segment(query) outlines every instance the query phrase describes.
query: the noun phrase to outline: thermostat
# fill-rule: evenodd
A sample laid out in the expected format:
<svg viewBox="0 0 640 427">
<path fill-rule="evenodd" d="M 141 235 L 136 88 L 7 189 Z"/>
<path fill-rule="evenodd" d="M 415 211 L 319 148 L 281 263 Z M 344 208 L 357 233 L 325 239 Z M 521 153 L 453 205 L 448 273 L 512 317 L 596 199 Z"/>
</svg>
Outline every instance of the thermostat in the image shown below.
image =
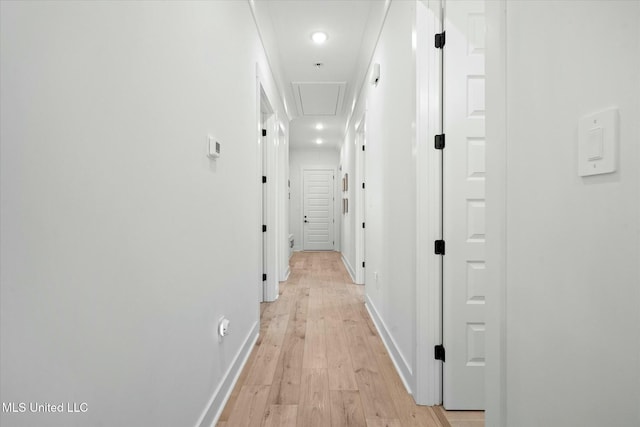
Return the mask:
<svg viewBox="0 0 640 427">
<path fill-rule="evenodd" d="M 207 156 L 212 159 L 217 159 L 220 155 L 220 143 L 216 141 L 213 137 L 209 136 L 208 139 L 208 151 Z"/>
</svg>

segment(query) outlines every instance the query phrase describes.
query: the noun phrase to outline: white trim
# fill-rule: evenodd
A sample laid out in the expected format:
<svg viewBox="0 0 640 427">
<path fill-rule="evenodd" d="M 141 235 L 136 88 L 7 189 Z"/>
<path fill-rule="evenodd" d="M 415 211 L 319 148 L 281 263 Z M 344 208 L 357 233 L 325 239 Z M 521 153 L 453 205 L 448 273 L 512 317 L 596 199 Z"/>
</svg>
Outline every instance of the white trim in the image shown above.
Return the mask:
<svg viewBox="0 0 640 427">
<path fill-rule="evenodd" d="M 362 146 L 366 146 L 366 127 L 367 103 L 365 100 L 365 107 L 358 120 L 355 126 L 354 142 L 355 144 L 354 154 L 355 158 L 355 174 L 356 180 L 354 188 L 354 212 L 356 220 L 354 233 L 355 243 L 355 260 L 356 266 L 355 275 L 351 275 L 355 283 L 360 284 L 365 284 L 366 272 L 365 267 L 362 267 L 362 263 L 365 259 L 366 255 L 365 250 L 365 235 L 366 231 L 362 228 L 361 224 L 366 222 L 365 215 L 365 197 L 366 187 L 362 190 L 362 183 L 366 183 L 366 166 L 365 164 L 366 152 L 362 150 Z M 362 140 L 359 136 L 362 135 Z"/>
<path fill-rule="evenodd" d="M 256 321 L 250 331 L 239 351 L 225 373 L 222 380 L 209 400 L 206 407 L 196 424 L 196 427 L 214 427 L 218 420 L 244 367 L 259 336 L 259 321 Z"/>
<path fill-rule="evenodd" d="M 355 279 L 355 275 L 352 267 L 347 259 L 344 255 L 345 254 L 341 253 L 341 258 L 345 267 L 351 278 L 354 283 L 356 283 Z"/>
<path fill-rule="evenodd" d="M 386 325 L 380 316 L 371 299 L 366 294 L 365 299 L 366 303 L 365 306 L 374 324 L 397 371 L 409 395 L 413 393 L 412 389 L 408 380 L 412 378 L 413 374 L 411 367 L 407 362 L 392 336 L 388 331 Z"/>
<path fill-rule="evenodd" d="M 433 347 L 441 342 L 441 261 L 439 256 L 434 255 L 432 242 L 440 238 L 441 210 L 440 193 L 441 189 L 440 160 L 441 153 L 433 148 L 434 135 L 440 132 L 440 75 L 438 52 L 433 46 L 433 36 L 441 26 L 439 12 L 440 0 L 424 0 L 418 2 L 416 10 L 416 30 L 418 43 L 416 50 L 416 84 L 417 90 L 416 129 L 417 146 L 416 163 L 416 195 L 416 284 L 415 391 L 414 398 L 417 404 L 426 405 L 437 405 L 442 403 L 442 362 L 435 360 Z"/>
<path fill-rule="evenodd" d="M 291 271 L 289 266 L 287 266 L 286 271 L 284 275 L 284 279 L 280 281 L 282 282 L 287 281 L 290 275 L 290 273 Z"/>
<path fill-rule="evenodd" d="M 284 108 L 285 114 L 288 122 L 292 119 L 292 116 L 288 110 L 286 103 L 285 93 L 280 87 L 278 80 L 281 76 L 274 73 L 272 64 L 266 48 L 261 30 L 257 20 L 257 13 L 255 9 L 254 1 L 250 0 L 247 0 L 252 16 L 257 33 L 259 37 L 261 46 L 264 53 L 269 72 L 272 77 L 273 82 L 275 86 L 276 92 L 280 95 L 279 98 L 281 101 Z M 268 99 L 272 99 L 270 95 Z"/>
<path fill-rule="evenodd" d="M 280 232 L 278 217 L 278 184 L 279 180 L 278 161 L 278 153 L 276 125 L 278 120 L 276 114 L 273 113 L 267 117 L 264 127 L 267 131 L 265 146 L 266 151 L 262 151 L 265 157 L 263 174 L 268 177 L 266 184 L 261 184 L 263 191 L 266 191 L 266 217 L 263 222 L 267 227 L 267 231 L 265 235 L 259 226 L 258 230 L 266 240 L 267 252 L 263 259 L 265 260 L 265 269 L 264 273 L 267 274 L 267 279 L 263 284 L 263 301 L 272 302 L 278 299 L 279 293 L 279 259 L 280 255 L 279 251 L 278 236 Z M 269 98 L 265 93 L 269 105 L 272 105 Z"/>
<path fill-rule="evenodd" d="M 507 104 L 506 31 L 506 0 L 486 1 L 486 112 L 486 137 L 489 142 L 486 149 L 487 175 L 486 183 L 487 235 L 492 236 L 487 242 L 487 281 L 486 358 L 485 391 L 486 425 L 493 427 L 506 427 L 507 419 L 507 401 L 506 378 L 507 374 L 506 321 L 506 308 L 507 222 L 506 208 L 507 196 L 506 188 L 507 178 L 507 126 L 508 108 Z"/>
</svg>

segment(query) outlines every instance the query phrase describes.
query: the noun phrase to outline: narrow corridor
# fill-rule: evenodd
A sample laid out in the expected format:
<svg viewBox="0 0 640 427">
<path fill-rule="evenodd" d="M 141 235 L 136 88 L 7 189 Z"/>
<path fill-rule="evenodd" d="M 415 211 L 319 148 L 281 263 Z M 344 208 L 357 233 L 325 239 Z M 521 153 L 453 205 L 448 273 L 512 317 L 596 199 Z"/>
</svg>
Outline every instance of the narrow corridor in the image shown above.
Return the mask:
<svg viewBox="0 0 640 427">
<path fill-rule="evenodd" d="M 288 281 L 282 284 L 277 302 L 262 304 L 260 337 L 217 425 L 221 427 L 252 426 L 378 426 L 403 427 L 416 426 L 443 427 L 433 408 L 415 405 L 411 396 L 407 393 L 365 308 L 363 294 L 365 287 L 353 284 L 341 261 L 340 254 L 335 252 L 297 252 L 291 259 L 291 274 Z"/>
</svg>

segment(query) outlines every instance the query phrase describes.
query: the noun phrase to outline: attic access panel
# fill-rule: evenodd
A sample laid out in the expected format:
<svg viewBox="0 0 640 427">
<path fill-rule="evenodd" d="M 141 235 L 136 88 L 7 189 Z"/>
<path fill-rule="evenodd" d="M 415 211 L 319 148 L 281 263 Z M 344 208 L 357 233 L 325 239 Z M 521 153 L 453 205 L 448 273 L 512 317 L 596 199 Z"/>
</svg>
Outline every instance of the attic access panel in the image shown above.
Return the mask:
<svg viewBox="0 0 640 427">
<path fill-rule="evenodd" d="M 305 116 L 334 116 L 341 113 L 344 98 L 346 82 L 292 82 L 297 107 L 300 115 Z"/>
</svg>

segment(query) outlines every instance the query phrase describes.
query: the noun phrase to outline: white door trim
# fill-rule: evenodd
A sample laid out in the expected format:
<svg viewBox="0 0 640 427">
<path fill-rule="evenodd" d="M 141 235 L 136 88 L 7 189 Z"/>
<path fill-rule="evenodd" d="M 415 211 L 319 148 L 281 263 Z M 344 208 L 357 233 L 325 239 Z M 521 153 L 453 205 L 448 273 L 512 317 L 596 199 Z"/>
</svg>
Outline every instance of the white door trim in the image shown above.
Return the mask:
<svg viewBox="0 0 640 427">
<path fill-rule="evenodd" d="M 359 224 L 365 223 L 365 193 L 366 189 L 362 189 L 362 184 L 366 182 L 365 151 L 361 148 L 366 145 L 366 105 L 364 110 L 355 126 L 355 140 L 356 144 L 355 151 L 355 172 L 356 179 L 353 183 L 354 193 L 355 197 L 354 204 L 355 209 L 354 213 L 356 217 L 354 239 L 355 237 L 355 284 L 365 284 L 365 267 L 361 266 L 365 259 L 365 230 Z M 363 134 L 363 138 L 359 137 Z"/>
<path fill-rule="evenodd" d="M 417 161 L 416 186 L 417 190 L 416 235 L 416 353 L 414 398 L 417 403 L 423 405 L 437 405 L 442 403 L 442 362 L 434 359 L 434 346 L 442 343 L 441 326 L 441 280 L 442 270 L 441 257 L 434 254 L 433 242 L 441 237 L 441 153 L 433 148 L 434 134 L 441 133 L 440 64 L 439 52 L 434 48 L 433 42 L 434 34 L 441 30 L 441 0 L 427 0 L 417 2 L 416 32 L 417 36 L 416 61 L 417 113 L 416 120 Z"/>
<path fill-rule="evenodd" d="M 494 427 L 506 427 L 507 418 L 506 373 L 507 354 L 506 341 L 506 262 L 507 258 L 506 221 L 506 203 L 507 199 L 506 186 L 507 166 L 507 116 L 506 25 L 506 0 L 486 2 L 486 131 L 487 144 L 486 149 L 486 205 L 487 212 L 486 219 L 487 235 L 492 237 L 487 240 L 486 260 L 487 264 L 487 313 L 485 390 L 485 424 Z"/>
<path fill-rule="evenodd" d="M 334 179 L 338 176 L 336 167 L 332 166 L 312 165 L 313 166 L 302 165 L 300 168 L 301 183 L 300 188 L 301 214 L 299 219 L 301 234 L 301 248 L 303 252 L 305 247 L 304 236 L 304 182 L 304 174 L 305 170 L 332 170 L 334 178 L 333 187 L 333 217 L 334 221 L 333 232 L 333 250 L 336 251 L 335 235 L 336 237 L 336 227 L 340 226 L 341 211 L 337 212 L 336 194 L 337 196 L 336 188 L 337 182 L 341 180 Z"/>
<path fill-rule="evenodd" d="M 257 217 L 256 232 L 260 234 L 259 241 L 266 239 L 260 252 L 260 261 L 261 271 L 256 272 L 256 278 L 259 283 L 258 289 L 259 295 L 258 301 L 275 301 L 279 294 L 278 241 L 277 237 L 281 232 L 278 222 L 278 195 L 279 191 L 278 168 L 283 166 L 279 164 L 278 127 L 279 119 L 278 114 L 273 107 L 273 101 L 278 99 L 276 94 L 268 93 L 268 83 L 260 69 L 260 65 L 256 62 L 256 129 L 257 151 L 261 167 L 256 176 L 256 185 L 259 185 L 261 196 L 265 190 L 267 194 L 267 205 L 266 210 L 262 210 Z M 263 93 L 265 100 L 264 109 L 268 110 L 268 116 L 264 126 L 268 130 L 266 140 L 262 137 L 263 121 L 262 123 Z M 262 184 L 263 168 L 265 166 L 268 179 L 266 184 Z M 267 225 L 267 234 L 263 237 L 262 225 Z M 262 273 L 267 273 L 267 281 L 262 281 Z M 263 155 L 266 156 L 266 163 L 263 163 Z M 265 255 L 265 245 L 268 249 Z M 266 217 L 262 217 L 266 211 Z"/>
</svg>

